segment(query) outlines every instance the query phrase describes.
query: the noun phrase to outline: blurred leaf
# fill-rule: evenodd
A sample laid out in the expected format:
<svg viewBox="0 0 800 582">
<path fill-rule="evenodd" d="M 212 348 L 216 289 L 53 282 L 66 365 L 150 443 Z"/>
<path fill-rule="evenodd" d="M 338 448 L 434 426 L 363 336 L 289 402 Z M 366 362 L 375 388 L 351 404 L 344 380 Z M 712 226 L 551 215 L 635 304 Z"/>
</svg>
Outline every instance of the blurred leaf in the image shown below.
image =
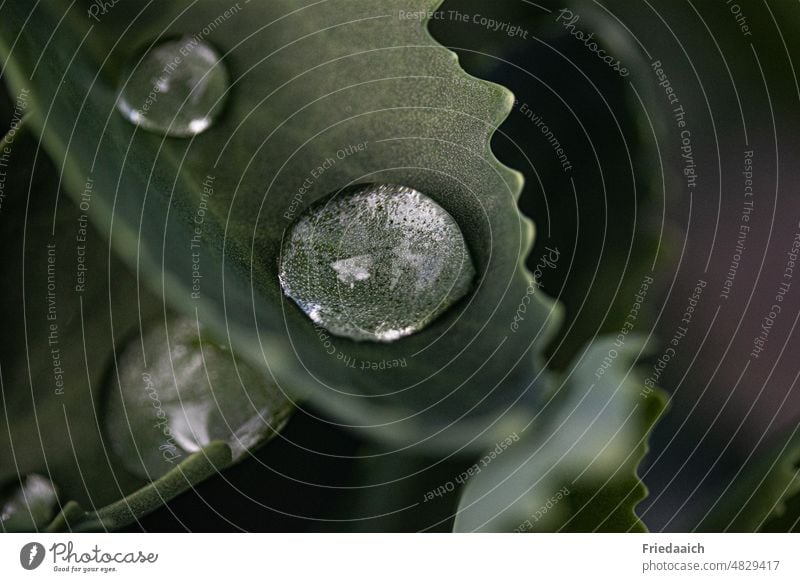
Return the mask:
<svg viewBox="0 0 800 582">
<path fill-rule="evenodd" d="M 159 299 L 143 291 L 140 302 L 130 294 L 136 283 L 134 277 L 109 252 L 108 246 L 88 222 L 81 221 L 82 211 L 65 196 L 59 196 L 59 174 L 40 150 L 30 130 L 25 125 L 4 142 L 11 149 L 0 216 L 0 261 L 5 299 L 0 304 L 0 318 L 3 322 L 3 340 L 0 344 L 0 375 L 3 415 L 9 429 L 0 431 L 0 483 L 19 480 L 22 476 L 37 472 L 54 482 L 64 500 L 74 499 L 90 507 L 104 505 L 143 483 L 128 474 L 105 446 L 98 412 L 113 361 L 114 349 L 120 340 L 138 331 L 139 317 L 146 321 L 164 309 Z M 77 293 L 79 263 L 84 267 L 85 289 Z"/>
<path fill-rule="evenodd" d="M 107 506 L 94 511 L 85 511 L 75 502 L 68 503 L 61 514 L 47 527 L 49 532 L 70 531 L 95 531 L 119 529 L 133 523 L 175 497 L 223 469 L 231 463 L 230 449 L 226 443 L 214 442 L 187 458 L 170 471 L 154 482 Z"/>
<path fill-rule="evenodd" d="M 7 488 L 7 494 L 0 496 L 0 526 L 4 532 L 37 531 L 47 525 L 54 517 L 58 501 L 57 493 L 53 485 L 48 479 L 36 474 L 30 474 L 17 483 L 13 483 L 11 487 Z"/>
<path fill-rule="evenodd" d="M 512 96 L 501 87 L 470 78 L 460 69 L 453 54 L 432 40 L 418 12 L 434 9 L 436 0 L 293 2 L 286 0 L 232 6 L 222 1 L 117 4 L 96 24 L 86 17 L 87 2 L 5 6 L 0 24 L 0 44 L 14 86 L 30 85 L 37 108 L 33 120 L 50 155 L 61 164 L 67 190 L 76 200 L 90 175 L 99 194 L 89 213 L 120 255 L 138 273 L 141 284 L 162 292 L 172 307 L 199 319 L 220 337 L 229 338 L 237 353 L 279 380 L 298 399 L 306 396 L 347 423 L 367 431 L 369 436 L 442 447 L 472 446 L 477 450 L 507 431 L 498 416 L 513 407 L 534 408 L 544 395 L 540 355 L 561 315 L 550 300 L 528 294 L 531 275 L 522 266 L 532 244 L 533 227 L 516 209 L 522 177 L 499 163 L 488 148 L 489 138 L 511 107 Z M 454 217 L 462 229 L 479 273 L 476 291 L 419 334 L 385 345 L 329 338 L 280 293 L 276 266 L 282 237 L 292 217 L 322 197 L 353 182 L 403 183 L 429 195 Z M 193 139 L 165 138 L 138 130 L 115 111 L 117 87 L 127 63 L 161 37 L 198 34 L 220 51 L 233 83 L 225 112 L 213 127 Z M 194 292 L 191 240 L 202 208 L 201 289 Z M 512 321 L 524 307 L 524 325 L 512 331 Z M 17 36 L 28 16 L 35 24 Z M 380 363 L 403 362 L 402 366 L 387 369 Z"/>
<path fill-rule="evenodd" d="M 91 512 L 145 486 L 149 479 L 134 477 L 143 459 L 161 455 L 153 401 L 132 378 L 147 372 L 172 408 L 169 420 L 176 433 L 181 432 L 183 452 L 195 451 L 219 438 L 231 443 L 213 446 L 213 466 L 193 455 L 156 483 L 135 494 L 132 499 L 100 510 L 97 517 L 117 527 L 130 523 L 230 462 L 232 447 L 238 456 L 268 439 L 282 426 L 289 409 L 284 397 L 245 364 L 236 365 L 231 356 L 205 336 L 202 351 L 195 327 L 176 324 L 169 330 L 172 349 L 155 317 L 175 324 L 162 302 L 145 291 L 138 299 L 130 296 L 136 285 L 134 276 L 118 261 L 80 209 L 58 190 L 58 173 L 40 151 L 26 123 L 4 138 L 0 150 L 10 152 L 0 215 L 0 264 L 3 274 L 5 298 L 0 307 L 5 330 L 0 348 L 0 379 L 3 415 L 9 429 L 0 431 L 0 484 L 22 483 L 26 492 L 36 472 L 52 480 L 68 507 L 85 506 Z M 54 514 L 52 505 L 47 515 L 42 504 L 30 505 L 26 522 L 11 494 L 17 517 L 5 529 L 40 529 Z M 123 382 L 128 406 L 111 426 L 106 409 L 110 402 L 119 401 L 119 382 Z M 176 381 L 185 389 L 169 402 L 167 398 Z M 125 356 L 115 368 L 115 353 L 126 344 Z M 143 364 L 139 346 L 149 351 L 151 365 Z M 82 201 L 89 206 L 94 200 L 95 192 L 87 190 Z M 195 406 L 202 394 L 205 414 L 199 414 Z M 55 493 L 37 496 L 58 503 Z M 148 331 L 140 342 L 139 324 Z M 176 377 L 170 363 L 182 368 Z M 191 390 L 184 385 L 191 378 Z"/>
<path fill-rule="evenodd" d="M 467 482 L 456 517 L 455 530 L 460 532 L 479 531 L 560 531 L 591 532 L 646 531 L 645 527 L 633 510 L 647 493 L 635 471 L 645 454 L 648 433 L 664 409 L 666 400 L 660 391 L 646 392 L 642 379 L 633 364 L 641 349 L 641 344 L 630 336 L 621 348 L 608 339 L 591 344 L 569 373 L 565 375 L 563 385 L 552 404 L 557 412 L 550 420 L 513 433 L 510 443 L 500 443 L 479 462 L 477 474 Z M 612 363 L 603 369 L 605 359 Z"/>
</svg>

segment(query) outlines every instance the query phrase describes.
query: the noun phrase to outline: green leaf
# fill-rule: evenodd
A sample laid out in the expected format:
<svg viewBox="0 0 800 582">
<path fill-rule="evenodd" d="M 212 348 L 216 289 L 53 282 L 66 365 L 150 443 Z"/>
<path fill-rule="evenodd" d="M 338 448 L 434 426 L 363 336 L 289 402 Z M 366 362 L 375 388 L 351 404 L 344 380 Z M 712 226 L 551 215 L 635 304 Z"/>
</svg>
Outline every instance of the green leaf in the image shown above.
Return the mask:
<svg viewBox="0 0 800 582">
<path fill-rule="evenodd" d="M 142 338 L 134 340 L 117 355 L 118 383 L 106 397 L 103 418 L 110 445 L 129 471 L 149 480 L 162 476 L 188 455 L 215 441 L 225 442 L 231 450 L 233 460 L 238 461 L 249 451 L 270 440 L 285 424 L 293 408 L 284 394 L 250 366 L 233 358 L 226 347 L 216 344 L 196 321 L 183 318 L 170 318 L 163 325 L 152 323 Z"/>
<path fill-rule="evenodd" d="M 520 203 L 523 212 L 535 219 L 540 233 L 527 265 L 538 274 L 543 290 L 556 295 L 565 308 L 566 318 L 548 353 L 552 353 L 551 368 L 566 369 L 579 350 L 596 335 L 615 333 L 624 323 L 630 309 L 629 303 L 657 259 L 660 266 L 673 264 L 671 232 L 659 226 L 656 213 L 661 204 L 659 164 L 651 124 L 632 91 L 629 78 L 621 77 L 556 21 L 560 9 L 574 2 L 488 2 L 484 0 L 453 0 L 443 5 L 444 18 L 431 21 L 431 30 L 439 41 L 455 50 L 467 72 L 501 83 L 515 93 L 515 109 L 492 144 L 499 159 L 524 172 L 527 178 Z M 631 35 L 619 32 L 620 24 L 606 15 L 606 20 L 580 21 L 579 28 L 595 35 L 594 39 L 616 56 L 624 55 L 624 63 L 642 64 L 647 76 L 648 63 Z M 519 36 L 475 24 L 472 15 L 512 24 Z M 652 325 L 655 313 L 646 304 L 640 312 L 637 326 L 644 330 Z M 647 102 L 650 76 L 636 88 Z M 624 2 L 617 14 L 630 13 L 630 2 Z M 558 249 L 561 259 L 554 262 L 551 249 Z M 596 12 L 605 11 L 590 1 Z M 562 147 L 563 158 L 553 150 Z"/>
<path fill-rule="evenodd" d="M 109 252 L 108 245 L 88 222 L 80 220 L 83 212 L 59 192 L 59 174 L 39 149 L 33 134 L 25 125 L 4 140 L 9 156 L 0 220 L 0 264 L 5 299 L 0 304 L 0 318 L 3 322 L 3 340 L 0 344 L 0 386 L 2 390 L 2 417 L 7 428 L 0 432 L 0 483 L 13 482 L 35 472 L 53 481 L 63 500 L 74 499 L 89 507 L 102 506 L 144 483 L 126 472 L 104 442 L 99 412 L 116 344 L 138 331 L 140 315 L 145 322 L 163 310 L 163 304 L 148 292 L 131 296 L 137 281 Z M 83 268 L 85 290 L 77 292 L 79 263 Z"/>
<path fill-rule="evenodd" d="M 307 397 L 348 424 L 368 432 L 371 437 L 443 447 L 483 446 L 505 433 L 514 409 L 531 409 L 541 402 L 546 384 L 540 355 L 560 317 L 560 310 L 540 294 L 529 294 L 531 276 L 522 265 L 532 245 L 533 227 L 516 209 L 523 178 L 499 163 L 488 148 L 489 139 L 512 105 L 512 95 L 501 87 L 470 78 L 459 67 L 453 54 L 432 40 L 419 13 L 435 9 L 436 0 L 295 2 L 282 1 L 238 3 L 234 12 L 229 2 L 118 3 L 97 23 L 86 17 L 87 2 L 6 5 L 0 24 L 0 46 L 14 87 L 30 86 L 36 106 L 33 120 L 48 152 L 62 167 L 66 189 L 76 200 L 90 175 L 98 193 L 89 213 L 119 255 L 137 272 L 139 285 L 162 293 L 172 308 L 199 317 L 216 335 L 229 339 L 236 353 L 275 377 L 296 398 Z M 385 345 L 334 338 L 318 328 L 279 290 L 277 260 L 284 231 L 296 214 L 322 197 L 354 182 L 403 183 L 428 195 L 448 211 L 460 225 L 479 272 L 475 291 L 419 334 Z M 233 83 L 217 124 L 193 139 L 166 138 L 138 130 L 115 111 L 117 87 L 127 63 L 159 38 L 199 34 L 220 51 Z M 194 277 L 191 245 L 201 212 L 200 279 Z M 515 316 L 525 322 L 512 329 Z"/>
<path fill-rule="evenodd" d="M 165 503 L 228 466 L 232 462 L 230 449 L 226 443 L 214 442 L 203 449 L 191 455 L 159 479 L 116 502 L 95 511 L 85 511 L 75 502 L 69 502 L 48 527 L 49 532 L 71 531 L 75 532 L 119 529 L 131 524 Z"/>
<path fill-rule="evenodd" d="M 600 340 L 589 346 L 563 380 L 562 386 L 551 404 L 556 412 L 545 421 L 535 420 L 529 427 L 523 427 L 489 451 L 475 466 L 475 475 L 469 479 L 461 499 L 455 524 L 455 531 L 574 531 L 646 531 L 645 527 L 633 510 L 647 494 L 635 471 L 646 452 L 647 435 L 666 405 L 661 391 L 644 389 L 644 383 L 633 363 L 641 351 L 641 344 L 631 336 L 621 347 L 610 340 Z"/>
<path fill-rule="evenodd" d="M 791 429 L 776 435 L 764 446 L 757 449 L 727 486 L 701 521 L 696 530 L 706 532 L 752 532 L 763 531 L 784 532 L 796 530 L 800 521 L 800 434 L 795 426 Z"/>
</svg>

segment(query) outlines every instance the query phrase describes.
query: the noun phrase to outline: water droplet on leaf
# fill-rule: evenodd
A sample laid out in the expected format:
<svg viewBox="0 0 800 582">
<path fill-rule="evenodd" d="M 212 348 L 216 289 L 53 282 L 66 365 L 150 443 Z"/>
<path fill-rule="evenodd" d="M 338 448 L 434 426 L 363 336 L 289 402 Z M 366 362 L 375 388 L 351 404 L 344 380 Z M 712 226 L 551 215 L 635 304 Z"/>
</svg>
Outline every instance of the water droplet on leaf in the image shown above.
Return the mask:
<svg viewBox="0 0 800 582">
<path fill-rule="evenodd" d="M 390 185 L 367 184 L 348 188 L 313 205 L 291 226 L 283 245 L 279 276 L 283 290 L 313 321 L 333 334 L 353 339 L 390 342 L 421 330 L 469 291 L 475 270 L 460 228 L 450 214 L 429 197 L 409 187 Z"/>
<path fill-rule="evenodd" d="M 55 515 L 58 501 L 56 489 L 52 482 L 43 476 L 36 474 L 30 474 L 23 478 L 22 482 L 14 484 L 6 489 L 5 493 L 0 499 L 0 523 L 5 531 L 33 531 L 41 529 L 49 523 Z"/>
<path fill-rule="evenodd" d="M 149 479 L 155 479 L 176 466 L 188 456 L 214 441 L 224 441 L 230 446 L 234 461 L 240 459 L 246 451 L 274 436 L 284 425 L 291 411 L 290 403 L 282 391 L 261 372 L 235 357 L 229 350 L 212 342 L 201 328 L 199 336 L 196 323 L 188 318 L 169 321 L 169 342 L 162 326 L 144 335 L 148 368 L 143 367 L 140 340 L 136 338 L 118 357 L 121 388 L 114 382 L 108 401 L 105 420 L 112 447 L 128 470 Z"/>
<path fill-rule="evenodd" d="M 229 86 L 228 73 L 217 52 L 212 46 L 191 36 L 163 41 L 132 60 L 120 79 L 121 86 L 117 101 L 117 108 L 125 118 L 147 130 L 175 137 L 189 137 L 200 133 L 210 127 L 222 108 Z"/>
</svg>

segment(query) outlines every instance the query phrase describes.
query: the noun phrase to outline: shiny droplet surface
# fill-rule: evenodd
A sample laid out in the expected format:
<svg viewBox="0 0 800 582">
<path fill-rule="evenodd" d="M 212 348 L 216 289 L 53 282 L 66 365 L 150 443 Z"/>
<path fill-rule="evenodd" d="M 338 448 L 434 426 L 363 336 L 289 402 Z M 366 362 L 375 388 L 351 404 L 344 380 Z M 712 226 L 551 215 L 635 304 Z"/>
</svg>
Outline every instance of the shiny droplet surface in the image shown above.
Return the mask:
<svg viewBox="0 0 800 582">
<path fill-rule="evenodd" d="M 20 481 L 6 487 L 0 500 L 0 519 L 1 529 L 5 531 L 35 531 L 44 528 L 55 516 L 57 509 L 58 501 L 56 488 L 50 480 L 38 474 L 29 474 Z"/>
<path fill-rule="evenodd" d="M 165 40 L 155 45 L 143 55 L 138 55 L 130 61 L 120 78 L 120 86 L 117 101 L 117 108 L 126 119 L 146 130 L 175 137 L 188 137 L 201 133 L 210 127 L 222 109 L 229 86 L 229 75 L 217 51 L 208 43 L 191 36 L 185 36 L 178 39 Z"/>
<path fill-rule="evenodd" d="M 461 230 L 451 215 L 429 197 L 411 188 L 397 185 L 367 184 L 346 189 L 318 202 L 305 211 L 289 229 L 282 248 L 279 276 L 283 291 L 317 324 L 333 334 L 357 340 L 390 342 L 423 329 L 469 291 L 475 274 L 475 269 Z"/>
<path fill-rule="evenodd" d="M 105 413 L 106 430 L 112 447 L 124 466 L 133 473 L 149 479 L 157 478 L 176 466 L 188 456 L 214 441 L 223 441 L 230 446 L 234 461 L 240 459 L 247 451 L 271 438 L 284 426 L 292 409 L 290 402 L 280 389 L 261 372 L 233 356 L 230 351 L 212 342 L 202 329 L 199 334 L 196 321 L 180 318 L 169 321 L 169 342 L 162 326 L 145 334 L 143 343 L 147 358 L 147 368 L 143 365 L 141 341 L 136 337 L 118 357 L 120 384 L 112 383 Z"/>
</svg>

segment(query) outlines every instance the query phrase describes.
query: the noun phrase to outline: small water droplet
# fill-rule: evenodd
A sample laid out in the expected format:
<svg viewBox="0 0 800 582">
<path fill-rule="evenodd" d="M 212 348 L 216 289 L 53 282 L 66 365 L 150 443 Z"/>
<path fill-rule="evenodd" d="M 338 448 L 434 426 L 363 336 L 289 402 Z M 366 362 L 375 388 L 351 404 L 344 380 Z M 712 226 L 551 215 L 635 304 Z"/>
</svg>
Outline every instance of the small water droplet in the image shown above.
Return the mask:
<svg viewBox="0 0 800 582">
<path fill-rule="evenodd" d="M 475 270 L 460 228 L 450 214 L 429 197 L 409 187 L 390 185 L 367 184 L 349 188 L 312 205 L 289 229 L 282 251 L 279 278 L 283 290 L 313 321 L 333 334 L 353 339 L 390 342 L 421 330 L 469 291 Z"/>
<path fill-rule="evenodd" d="M 214 441 L 224 441 L 230 446 L 234 460 L 238 460 L 250 449 L 274 436 L 284 425 L 291 411 L 291 404 L 281 390 L 247 363 L 234 358 L 230 351 L 210 341 L 202 330 L 199 337 L 196 323 L 189 319 L 176 319 L 169 322 L 169 343 L 162 326 L 144 335 L 144 344 L 148 359 L 148 369 L 143 368 L 140 340 L 136 338 L 118 357 L 121 390 L 115 381 L 110 393 L 104 419 L 113 449 L 128 470 L 149 479 L 155 479 L 176 466 L 188 456 Z"/>
<path fill-rule="evenodd" d="M 145 53 L 131 60 L 120 79 L 121 84 L 116 106 L 125 118 L 146 130 L 175 137 L 188 137 L 201 133 L 210 127 L 222 109 L 229 86 L 228 73 L 217 51 L 208 43 L 189 36 L 185 36 L 178 39 L 165 40 L 157 44 Z"/>
<path fill-rule="evenodd" d="M 33 531 L 41 529 L 49 523 L 55 515 L 58 501 L 56 489 L 52 482 L 43 476 L 36 474 L 29 474 L 18 482 L 6 488 L 5 494 L 0 497 L 0 522 L 4 531 Z"/>
</svg>

